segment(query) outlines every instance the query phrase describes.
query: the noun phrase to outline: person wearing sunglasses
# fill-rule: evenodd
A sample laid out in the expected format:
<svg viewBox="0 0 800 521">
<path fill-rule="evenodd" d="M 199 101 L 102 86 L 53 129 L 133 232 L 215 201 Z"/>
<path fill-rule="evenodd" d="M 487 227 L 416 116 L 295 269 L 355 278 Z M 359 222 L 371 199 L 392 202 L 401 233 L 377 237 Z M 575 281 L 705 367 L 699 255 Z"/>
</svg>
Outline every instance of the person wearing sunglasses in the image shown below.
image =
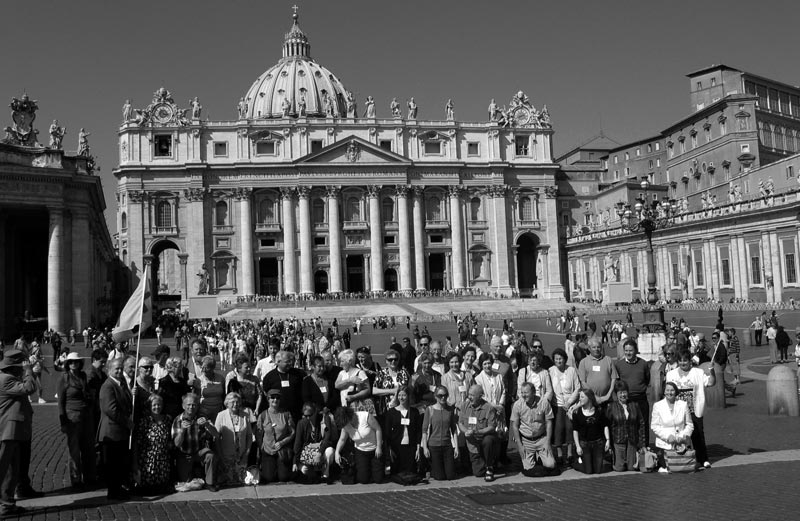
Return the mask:
<svg viewBox="0 0 800 521">
<path fill-rule="evenodd" d="M 401 364 L 401 356 L 399 352 L 391 348 L 385 356 L 387 365 L 379 370 L 376 375 L 372 392 L 378 420 L 382 422 L 387 411 L 391 408 L 397 405 L 395 398 L 397 391 L 402 387 L 408 387 L 410 380 L 410 375 Z"/>
<path fill-rule="evenodd" d="M 425 457 L 430 461 L 431 477 L 436 480 L 451 480 L 456 479 L 455 459 L 459 457 L 457 418 L 456 408 L 448 403 L 449 393 L 447 387 L 440 385 L 435 390 L 436 403 L 426 408 L 423 419 L 422 430 L 422 447 Z"/>
</svg>

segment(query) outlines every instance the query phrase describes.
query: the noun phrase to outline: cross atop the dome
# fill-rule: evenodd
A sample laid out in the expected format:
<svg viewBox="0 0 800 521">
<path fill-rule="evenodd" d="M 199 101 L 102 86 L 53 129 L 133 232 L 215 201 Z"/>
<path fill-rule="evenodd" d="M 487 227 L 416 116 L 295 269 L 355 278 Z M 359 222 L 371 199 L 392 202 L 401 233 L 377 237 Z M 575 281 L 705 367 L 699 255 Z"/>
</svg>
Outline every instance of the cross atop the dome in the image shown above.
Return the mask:
<svg viewBox="0 0 800 521">
<path fill-rule="evenodd" d="M 299 8 L 296 4 L 292 7 L 293 11 L 293 16 L 294 20 L 298 20 L 298 16 L 297 12 Z"/>
</svg>

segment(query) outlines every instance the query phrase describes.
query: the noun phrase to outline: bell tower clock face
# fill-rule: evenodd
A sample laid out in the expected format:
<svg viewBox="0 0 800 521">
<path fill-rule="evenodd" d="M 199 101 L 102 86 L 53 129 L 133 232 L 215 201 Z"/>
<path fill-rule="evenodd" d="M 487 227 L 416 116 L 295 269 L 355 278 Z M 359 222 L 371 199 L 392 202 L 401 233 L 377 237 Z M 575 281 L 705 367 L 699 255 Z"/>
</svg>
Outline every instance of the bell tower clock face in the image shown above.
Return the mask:
<svg viewBox="0 0 800 521">
<path fill-rule="evenodd" d="M 519 126 L 523 126 L 527 124 L 530 120 L 531 115 L 529 110 L 523 107 L 515 111 L 513 116 L 515 123 Z"/>
<path fill-rule="evenodd" d="M 166 104 L 160 104 L 153 108 L 154 119 L 161 124 L 165 124 L 171 120 L 173 116 L 174 110 L 170 105 Z"/>
</svg>

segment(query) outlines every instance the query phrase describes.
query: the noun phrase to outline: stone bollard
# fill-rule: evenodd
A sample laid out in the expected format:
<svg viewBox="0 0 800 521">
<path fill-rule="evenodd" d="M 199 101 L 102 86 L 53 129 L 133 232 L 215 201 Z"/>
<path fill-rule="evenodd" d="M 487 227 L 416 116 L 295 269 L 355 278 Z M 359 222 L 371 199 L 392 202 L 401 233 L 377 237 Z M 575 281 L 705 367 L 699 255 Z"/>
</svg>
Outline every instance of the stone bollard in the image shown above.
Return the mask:
<svg viewBox="0 0 800 521">
<path fill-rule="evenodd" d="M 742 328 L 738 333 L 738 337 L 740 341 L 740 348 L 749 348 L 754 345 L 753 338 L 753 330 L 749 328 Z"/>
<path fill-rule="evenodd" d="M 771 369 L 768 375 L 766 392 L 767 394 L 767 400 L 768 414 L 773 415 L 777 415 L 800 416 L 800 400 L 798 397 L 798 390 L 797 377 L 792 367 L 781 365 Z"/>
<path fill-rule="evenodd" d="M 724 386 L 724 376 L 721 367 L 717 364 L 713 362 L 713 367 L 715 372 L 716 382 L 714 386 L 708 387 L 705 388 L 705 399 L 706 407 L 713 409 L 722 409 L 726 407 L 726 398 Z M 708 375 L 712 362 L 707 362 L 698 366 Z"/>
</svg>

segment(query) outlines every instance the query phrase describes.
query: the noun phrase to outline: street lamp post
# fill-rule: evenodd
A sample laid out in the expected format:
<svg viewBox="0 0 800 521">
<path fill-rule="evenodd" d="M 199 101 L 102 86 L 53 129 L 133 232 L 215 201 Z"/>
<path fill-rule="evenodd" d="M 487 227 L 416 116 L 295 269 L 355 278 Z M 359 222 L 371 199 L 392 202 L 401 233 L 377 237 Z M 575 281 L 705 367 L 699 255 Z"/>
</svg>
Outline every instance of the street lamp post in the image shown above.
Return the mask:
<svg viewBox="0 0 800 521">
<path fill-rule="evenodd" d="M 663 308 L 657 306 L 658 300 L 656 284 L 654 253 L 652 237 L 654 231 L 665 228 L 673 222 L 678 208 L 675 200 L 665 196 L 660 202 L 658 199 L 648 200 L 648 190 L 650 183 L 648 177 L 643 176 L 640 183 L 643 193 L 638 196 L 633 207 L 628 203 L 621 201 L 616 204 L 616 211 L 621 220 L 621 227 L 633 233 L 644 232 L 646 240 L 646 248 L 648 269 L 647 284 L 647 304 L 643 306 L 644 326 L 653 332 L 664 329 Z"/>
</svg>

